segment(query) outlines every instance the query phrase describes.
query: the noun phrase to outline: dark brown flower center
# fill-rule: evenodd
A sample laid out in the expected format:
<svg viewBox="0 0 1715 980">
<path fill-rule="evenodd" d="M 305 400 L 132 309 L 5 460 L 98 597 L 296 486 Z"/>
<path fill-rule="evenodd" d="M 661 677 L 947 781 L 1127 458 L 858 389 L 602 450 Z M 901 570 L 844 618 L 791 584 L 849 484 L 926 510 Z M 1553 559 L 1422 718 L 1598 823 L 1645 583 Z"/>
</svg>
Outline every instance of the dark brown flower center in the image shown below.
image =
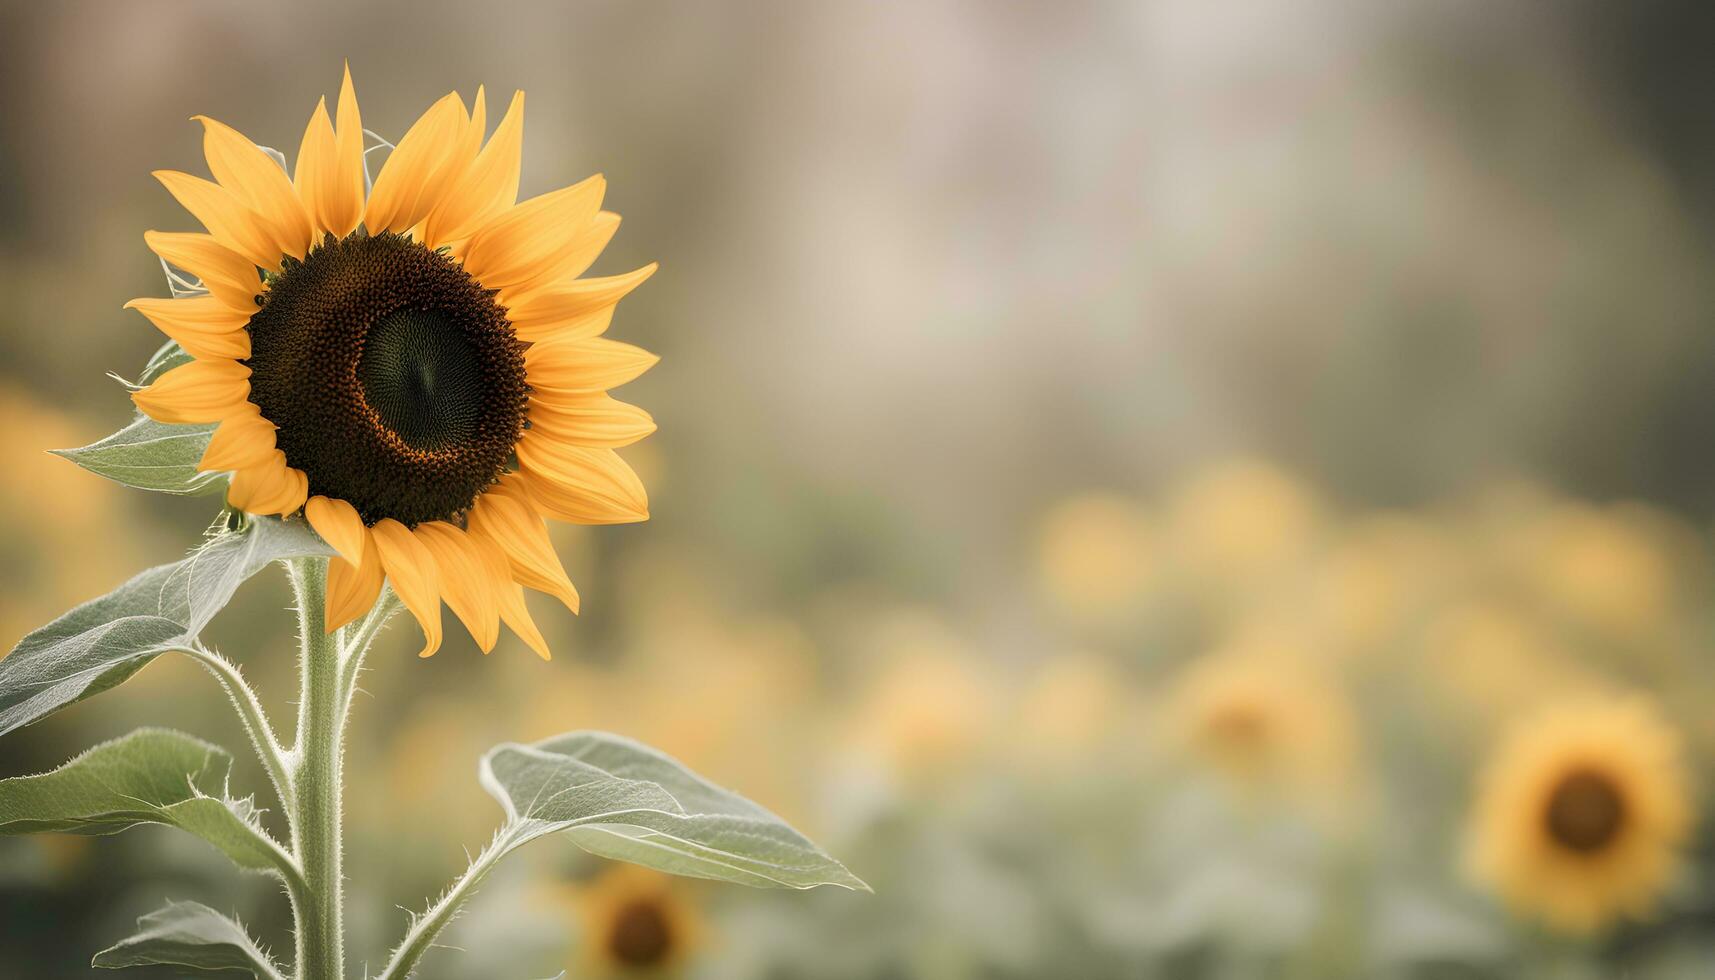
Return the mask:
<svg viewBox="0 0 1715 980">
<path fill-rule="evenodd" d="M 269 281 L 260 310 L 251 318 L 251 399 L 278 428 L 277 443 L 290 465 L 306 472 L 310 492 L 350 501 L 368 524 L 389 517 L 409 525 L 458 516 L 503 473 L 524 426 L 527 395 L 522 345 L 492 295 L 450 258 L 397 234 L 328 239 Z"/>
<path fill-rule="evenodd" d="M 667 960 L 673 949 L 675 937 L 673 927 L 660 903 L 650 899 L 636 899 L 628 902 L 620 908 L 613 921 L 607 940 L 608 949 L 615 961 L 628 967 L 643 968 L 660 965 Z"/>
<path fill-rule="evenodd" d="M 1547 829 L 1552 839 L 1567 849 L 1584 854 L 1594 853 L 1606 847 L 1619 835 L 1626 817 L 1625 801 L 1619 789 L 1607 775 L 1590 770 L 1579 770 L 1564 777 L 1555 787 L 1550 796 L 1545 816 Z"/>
</svg>

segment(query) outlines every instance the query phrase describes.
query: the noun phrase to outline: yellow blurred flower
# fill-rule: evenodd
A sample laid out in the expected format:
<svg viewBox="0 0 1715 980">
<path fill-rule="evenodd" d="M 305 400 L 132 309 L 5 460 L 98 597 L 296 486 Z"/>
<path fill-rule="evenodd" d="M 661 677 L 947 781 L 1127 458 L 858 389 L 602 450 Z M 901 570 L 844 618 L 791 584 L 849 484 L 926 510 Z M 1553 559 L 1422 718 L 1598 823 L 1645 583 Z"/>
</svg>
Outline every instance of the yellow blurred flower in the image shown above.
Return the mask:
<svg viewBox="0 0 1715 980">
<path fill-rule="evenodd" d="M 1241 459 L 1218 464 L 1196 475 L 1177 492 L 1172 509 L 1172 539 L 1180 558 L 1192 572 L 1217 582 L 1229 583 L 1275 572 L 1307 550 L 1317 533 L 1318 505 L 1308 488 L 1282 469 L 1262 461 Z"/>
<path fill-rule="evenodd" d="M 1560 613 L 1619 637 L 1634 637 L 1656 630 L 1672 617 L 1676 603 L 1675 576 L 1670 557 L 1650 533 L 1640 510 L 1567 505 L 1555 509 L 1529 529 L 1522 558 L 1529 563 L 1528 574 Z"/>
<path fill-rule="evenodd" d="M 1693 817 L 1679 735 L 1662 722 L 1653 705 L 1639 697 L 1564 703 L 1550 708 L 1516 727 L 1495 752 L 1481 777 L 1479 796 L 1472 814 L 1467 862 L 1470 872 L 1517 910 L 1566 932 L 1589 934 L 1623 917 L 1643 917 L 1650 913 L 1674 875 Z"/>
<path fill-rule="evenodd" d="M 951 629 L 930 613 L 904 611 L 878 625 L 872 667 L 878 671 L 851 718 L 848 739 L 853 749 L 908 781 L 937 777 L 976 757 L 993 733 L 996 710 L 996 692 L 963 642 Z"/>
<path fill-rule="evenodd" d="M 1350 787 L 1356 752 L 1356 723 L 1349 702 L 1328 676 L 1304 658 L 1285 652 L 1267 653 L 1248 645 L 1219 651 L 1189 665 L 1178 682 L 1168 714 L 1179 743 L 1244 791 L 1322 792 Z"/>
<path fill-rule="evenodd" d="M 1043 591 L 1059 610 L 1079 621 L 1106 621 L 1135 611 L 1150 583 L 1152 572 L 1152 534 L 1146 514 L 1136 501 L 1116 494 L 1092 493 L 1065 499 L 1044 515 L 1039 534 L 1039 579 Z"/>
<path fill-rule="evenodd" d="M 1491 720 L 1508 717 L 1543 700 L 1599 691 L 1604 685 L 1601 678 L 1565 655 L 1545 628 L 1512 605 L 1493 599 L 1474 599 L 1457 604 L 1439 614 L 1424 631 L 1421 656 L 1415 667 L 1429 690 L 1438 691 L 1456 706 L 1474 711 L 1480 719 Z"/>
<path fill-rule="evenodd" d="M 1323 561 L 1310 574 L 1307 616 L 1342 654 L 1370 653 L 1397 635 L 1411 615 L 1435 599 L 1454 578 L 1458 562 L 1453 547 L 1442 530 L 1424 517 L 1403 513 L 1375 515 L 1353 522 Z"/>
<path fill-rule="evenodd" d="M 5 459 L 5 476 L 0 481 L 0 528 L 4 528 L 5 560 L 0 563 L 0 583 L 8 599 L 0 605 L 0 625 L 8 646 L 25 633 L 44 624 L 69 607 L 126 579 L 141 562 L 127 491 L 90 475 L 71 463 L 49 454 L 50 449 L 74 447 L 89 442 L 85 427 L 12 386 L 0 386 L 0 415 L 7 423 L 0 427 L 0 457 Z M 76 561 L 46 560 L 60 555 L 76 555 Z"/>
<path fill-rule="evenodd" d="M 1020 759 L 1057 764 L 1090 756 L 1112 738 L 1127 712 L 1127 683 L 1108 659 L 1089 654 L 1061 654 L 1044 663 L 1026 683 L 1020 695 L 1012 728 Z"/>
<path fill-rule="evenodd" d="M 631 864 L 613 864 L 588 884 L 575 889 L 574 899 L 581 924 L 580 962 L 569 965 L 569 975 L 583 977 L 670 977 L 680 975 L 693 953 L 707 941 L 707 925 L 688 893 L 691 883 Z"/>
</svg>

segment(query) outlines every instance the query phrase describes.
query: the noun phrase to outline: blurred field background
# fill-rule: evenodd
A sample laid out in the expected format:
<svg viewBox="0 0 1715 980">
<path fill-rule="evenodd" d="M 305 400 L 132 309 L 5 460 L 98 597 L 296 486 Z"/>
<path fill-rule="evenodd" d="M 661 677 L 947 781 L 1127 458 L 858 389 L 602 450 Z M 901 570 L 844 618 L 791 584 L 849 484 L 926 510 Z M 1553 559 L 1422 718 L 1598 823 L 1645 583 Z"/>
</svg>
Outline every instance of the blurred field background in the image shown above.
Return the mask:
<svg viewBox="0 0 1715 980">
<path fill-rule="evenodd" d="M 524 194 L 603 171 L 624 224 L 598 275 L 661 260 L 662 271 L 621 306 L 612 334 L 663 354 L 662 365 L 621 394 L 655 413 L 661 431 L 628 454 L 652 490 L 652 522 L 556 532 L 585 613 L 532 605 L 557 654 L 544 664 L 510 638 L 485 659 L 460 631 L 422 663 L 401 623 L 371 660 L 348 763 L 348 898 L 356 963 L 379 964 L 413 908 L 454 874 L 499 818 L 473 776 L 487 746 L 591 726 L 642 738 L 785 815 L 872 883 L 878 894 L 771 894 L 617 871 L 548 841 L 505 867 L 426 965 L 429 977 L 981 978 L 1689 978 L 1715 976 L 1715 853 L 1708 788 L 1715 758 L 1710 530 L 1715 510 L 1715 239 L 1715 14 L 1694 3 L 372 4 L 72 3 L 0 3 L 0 640 L 4 643 L 194 543 L 213 504 L 124 491 L 42 451 L 92 441 L 124 423 L 131 407 L 104 371 L 132 376 L 161 339 L 122 302 L 165 290 L 141 232 L 190 227 L 150 169 L 202 170 L 197 112 L 289 150 L 349 57 L 369 128 L 395 136 L 447 89 L 528 92 Z M 1483 772 L 1519 721 L 1590 699 L 1633 698 L 1678 742 L 1690 820 L 1642 917 L 1606 915 L 1575 929 L 1543 917 L 1567 885 L 1526 881 L 1511 898 L 1472 866 Z M 114 838 L 0 839 L 0 978 L 85 977 L 88 957 L 169 896 L 232 910 L 285 949 L 286 903 L 266 882 L 238 879 L 201 843 L 149 828 Z M 165 658 L 119 689 L 0 741 L 0 775 L 38 771 L 141 723 L 170 724 L 238 749 L 244 738 L 209 677 Z M 294 670 L 283 577 L 256 579 L 211 632 L 286 715 Z"/>
</svg>

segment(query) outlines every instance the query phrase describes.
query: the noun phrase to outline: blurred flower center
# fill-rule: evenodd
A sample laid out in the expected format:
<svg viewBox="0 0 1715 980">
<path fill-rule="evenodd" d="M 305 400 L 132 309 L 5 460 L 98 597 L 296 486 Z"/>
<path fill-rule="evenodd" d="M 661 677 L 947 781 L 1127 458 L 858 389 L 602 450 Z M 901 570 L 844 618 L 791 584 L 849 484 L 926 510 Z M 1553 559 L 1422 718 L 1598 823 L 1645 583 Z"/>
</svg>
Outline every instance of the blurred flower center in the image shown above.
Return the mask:
<svg viewBox="0 0 1715 980">
<path fill-rule="evenodd" d="M 1620 792 L 1608 776 L 1592 771 L 1582 770 L 1564 777 L 1551 794 L 1546 813 L 1546 824 L 1551 837 L 1566 848 L 1582 853 L 1592 853 L 1603 849 L 1617 837 L 1625 819 L 1625 804 Z"/>
<path fill-rule="evenodd" d="M 615 915 L 607 938 L 608 948 L 615 961 L 630 967 L 650 967 L 663 963 L 672 951 L 674 942 L 673 929 L 667 915 L 659 903 L 645 898 L 626 903 Z"/>
<path fill-rule="evenodd" d="M 268 282 L 261 309 L 251 318 L 251 399 L 277 428 L 277 444 L 289 464 L 307 474 L 309 492 L 350 501 L 368 524 L 387 517 L 408 525 L 457 517 L 502 474 L 524 427 L 528 390 L 522 351 L 503 310 L 483 287 L 450 258 L 402 236 L 387 234 L 327 240 Z"/>
<path fill-rule="evenodd" d="M 1206 722 L 1207 733 L 1212 743 L 1219 748 L 1249 757 L 1259 754 L 1264 750 L 1269 734 L 1270 724 L 1263 711 L 1256 705 L 1240 704 L 1222 707 L 1214 711 Z"/>
</svg>

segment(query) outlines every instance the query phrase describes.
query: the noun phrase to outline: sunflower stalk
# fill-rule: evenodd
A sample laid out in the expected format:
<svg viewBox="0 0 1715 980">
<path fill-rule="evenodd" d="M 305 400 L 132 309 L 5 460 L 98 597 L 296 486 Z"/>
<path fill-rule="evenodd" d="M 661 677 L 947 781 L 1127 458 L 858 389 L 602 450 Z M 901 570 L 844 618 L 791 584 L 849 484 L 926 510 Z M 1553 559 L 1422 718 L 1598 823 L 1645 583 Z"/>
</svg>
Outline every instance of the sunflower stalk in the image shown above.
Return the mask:
<svg viewBox="0 0 1715 980">
<path fill-rule="evenodd" d="M 337 980 L 343 976 L 343 882 L 340 821 L 343 737 L 349 693 L 341 690 L 344 672 L 338 640 L 323 627 L 325 559 L 309 558 L 288 562 L 299 620 L 301 689 L 292 775 L 293 797 L 288 807 L 293 852 L 303 870 L 307 885 L 303 898 L 294 902 L 297 980 Z"/>
<path fill-rule="evenodd" d="M 296 742 L 288 754 L 290 801 L 285 804 L 290 824 L 293 855 L 304 872 L 305 894 L 293 897 L 297 980 L 335 980 L 343 976 L 343 888 L 341 820 L 343 736 L 356 681 L 371 643 L 397 605 L 390 593 L 384 593 L 366 617 L 346 630 L 329 633 L 324 620 L 326 558 L 300 558 L 288 562 L 299 622 L 301 684 Z"/>
</svg>

